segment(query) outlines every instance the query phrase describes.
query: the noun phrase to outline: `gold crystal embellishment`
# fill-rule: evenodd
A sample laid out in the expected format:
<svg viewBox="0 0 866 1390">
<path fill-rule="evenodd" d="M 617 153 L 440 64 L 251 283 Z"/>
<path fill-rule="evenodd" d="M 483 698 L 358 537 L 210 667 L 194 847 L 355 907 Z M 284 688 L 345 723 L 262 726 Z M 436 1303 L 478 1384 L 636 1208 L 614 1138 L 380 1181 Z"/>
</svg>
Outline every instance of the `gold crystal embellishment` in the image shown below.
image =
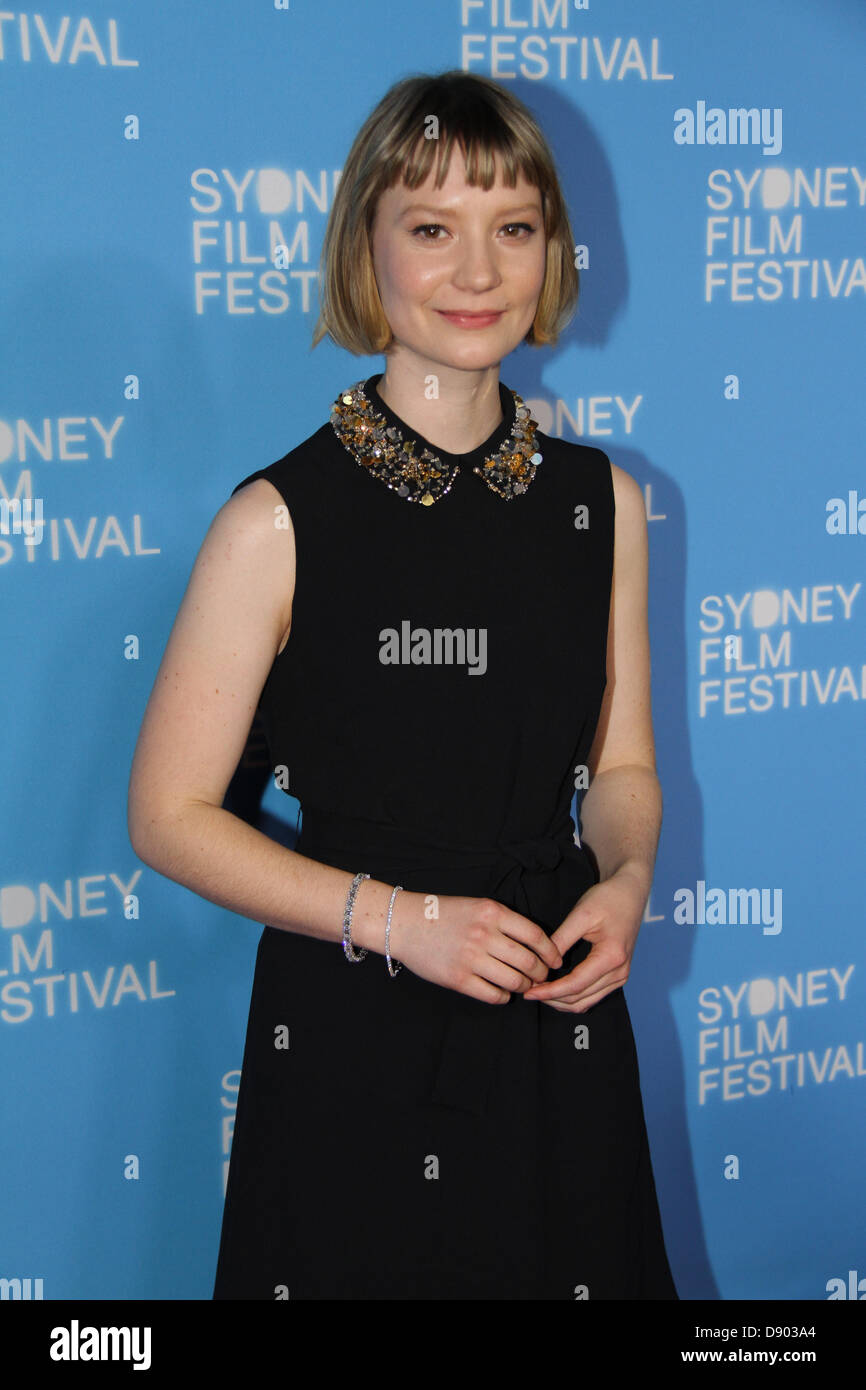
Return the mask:
<svg viewBox="0 0 866 1390">
<path fill-rule="evenodd" d="M 429 507 L 448 493 L 460 469 L 458 465 L 447 464 L 426 447 L 418 454 L 418 441 L 405 437 L 372 403 L 366 394 L 363 381 L 357 383 L 335 401 L 331 411 L 330 422 L 339 440 L 361 466 L 407 501 Z M 494 493 L 507 500 L 526 492 L 542 459 L 536 436 L 537 423 L 519 395 L 511 389 L 515 405 L 515 417 L 510 434 L 494 453 L 473 469 Z"/>
</svg>

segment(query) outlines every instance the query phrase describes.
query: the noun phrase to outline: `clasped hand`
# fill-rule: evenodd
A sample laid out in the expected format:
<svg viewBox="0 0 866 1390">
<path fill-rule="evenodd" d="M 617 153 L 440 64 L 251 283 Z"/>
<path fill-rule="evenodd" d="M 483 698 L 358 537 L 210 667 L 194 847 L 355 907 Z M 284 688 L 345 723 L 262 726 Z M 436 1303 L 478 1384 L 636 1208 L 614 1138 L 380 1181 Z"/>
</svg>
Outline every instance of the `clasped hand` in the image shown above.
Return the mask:
<svg viewBox="0 0 866 1390">
<path fill-rule="evenodd" d="M 627 981 L 647 897 L 640 882 L 625 869 L 587 890 L 550 938 L 562 955 L 578 940 L 585 939 L 591 943 L 590 953 L 571 971 L 557 980 L 534 984 L 523 992 L 523 998 L 546 1004 L 561 1011 L 584 1012 Z"/>
</svg>

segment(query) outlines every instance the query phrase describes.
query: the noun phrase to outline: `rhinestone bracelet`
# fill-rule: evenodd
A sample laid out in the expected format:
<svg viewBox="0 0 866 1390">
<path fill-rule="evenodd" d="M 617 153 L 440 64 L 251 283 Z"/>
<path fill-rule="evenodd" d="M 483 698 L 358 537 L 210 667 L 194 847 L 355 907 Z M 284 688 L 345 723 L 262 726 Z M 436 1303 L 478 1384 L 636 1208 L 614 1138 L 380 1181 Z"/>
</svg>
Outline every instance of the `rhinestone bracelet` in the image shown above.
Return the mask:
<svg viewBox="0 0 866 1390">
<path fill-rule="evenodd" d="M 367 948 L 362 948 L 356 953 L 351 939 L 350 926 L 355 897 L 362 880 L 370 878 L 370 873 L 357 872 L 354 877 L 347 898 L 343 921 L 343 934 L 342 941 L 344 953 L 348 961 L 355 963 L 362 961 L 368 954 Z"/>
<path fill-rule="evenodd" d="M 391 977 L 394 978 L 402 967 L 400 962 L 396 962 L 396 968 L 392 968 L 392 962 L 390 954 L 390 942 L 391 920 L 396 894 L 402 890 L 402 886 L 398 885 L 393 888 L 389 905 L 386 922 L 385 943 L 385 951 L 387 968 Z"/>
</svg>

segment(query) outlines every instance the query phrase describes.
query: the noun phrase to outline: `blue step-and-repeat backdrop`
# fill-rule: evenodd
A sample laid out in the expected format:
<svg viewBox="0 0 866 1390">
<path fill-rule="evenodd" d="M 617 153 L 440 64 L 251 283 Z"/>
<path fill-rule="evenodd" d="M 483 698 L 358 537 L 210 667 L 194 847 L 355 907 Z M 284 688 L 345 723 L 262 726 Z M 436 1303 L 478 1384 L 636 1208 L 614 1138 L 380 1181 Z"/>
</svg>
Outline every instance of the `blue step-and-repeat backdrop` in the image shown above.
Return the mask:
<svg viewBox="0 0 866 1390">
<path fill-rule="evenodd" d="M 140 863 L 127 840 L 126 803 L 130 765 L 146 699 L 208 522 L 243 476 L 283 455 L 322 424 L 338 391 L 384 365 L 311 340 L 322 238 L 342 162 L 363 119 L 398 77 L 456 67 L 500 79 L 535 111 L 557 157 L 583 270 L 579 313 L 555 349 L 521 349 L 501 367 L 548 433 L 600 446 L 642 485 L 650 525 L 654 712 L 665 815 L 657 869 L 627 992 L 636 1034 L 656 1179 L 674 1275 L 683 1299 L 863 1299 L 866 1295 L 863 1164 L 866 1003 L 862 853 L 866 674 L 866 477 L 863 448 L 866 173 L 863 108 L 866 8 L 860 0 L 587 0 L 454 0 L 433 6 L 383 0 L 254 0 L 58 3 L 0 13 L 2 356 L 0 383 L 0 556 L 3 790 L 0 817 L 0 1293 L 42 1299 L 210 1298 L 259 925 L 214 906 Z M 298 807 L 273 785 L 256 727 L 226 803 L 290 845 Z"/>
</svg>

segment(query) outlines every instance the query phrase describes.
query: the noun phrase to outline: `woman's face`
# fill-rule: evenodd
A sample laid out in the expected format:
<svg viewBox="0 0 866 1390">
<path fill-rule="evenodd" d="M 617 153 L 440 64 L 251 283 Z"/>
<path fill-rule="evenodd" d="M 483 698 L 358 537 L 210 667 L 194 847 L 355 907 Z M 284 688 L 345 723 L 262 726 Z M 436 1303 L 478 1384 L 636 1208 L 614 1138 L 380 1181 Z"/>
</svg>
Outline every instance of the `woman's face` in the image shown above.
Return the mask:
<svg viewBox="0 0 866 1390">
<path fill-rule="evenodd" d="M 411 353 L 428 363 L 463 370 L 480 370 L 498 363 L 524 339 L 533 322 L 545 272 L 546 248 L 540 191 L 520 176 L 513 190 L 501 182 L 501 170 L 489 191 L 468 185 L 460 148 L 455 146 L 446 180 L 438 190 L 432 187 L 435 169 L 417 190 L 409 190 L 401 181 L 379 197 L 372 232 L 374 268 L 381 301 L 394 338 L 388 355 Z"/>
</svg>

